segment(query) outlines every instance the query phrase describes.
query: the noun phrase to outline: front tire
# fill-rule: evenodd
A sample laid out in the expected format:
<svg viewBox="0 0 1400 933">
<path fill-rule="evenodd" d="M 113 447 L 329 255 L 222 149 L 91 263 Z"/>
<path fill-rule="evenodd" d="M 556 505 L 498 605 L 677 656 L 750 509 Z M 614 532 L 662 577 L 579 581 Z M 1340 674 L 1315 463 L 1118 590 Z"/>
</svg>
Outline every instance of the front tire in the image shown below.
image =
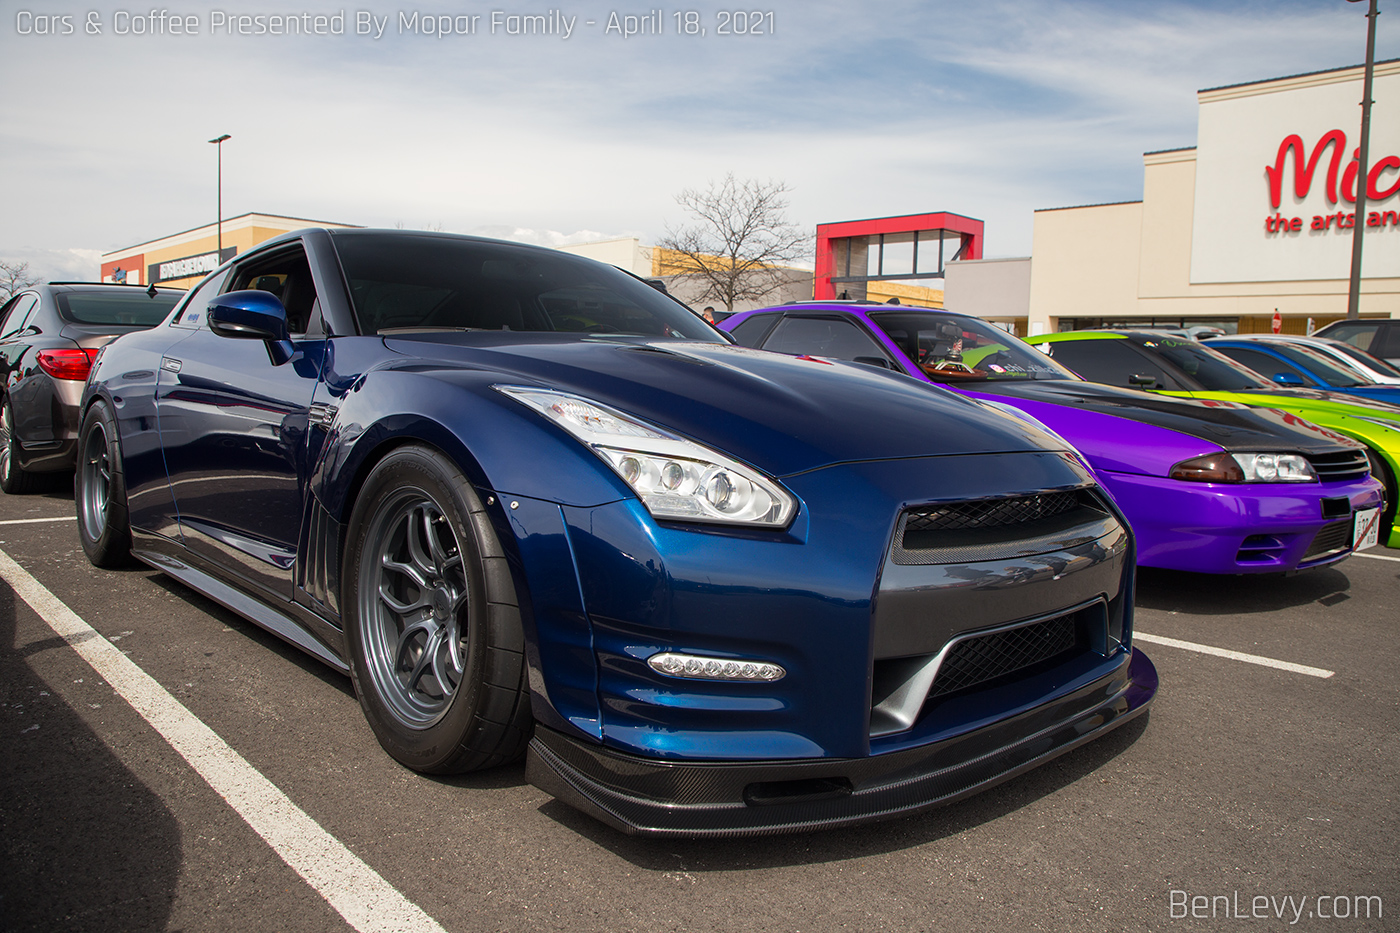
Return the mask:
<svg viewBox="0 0 1400 933">
<path fill-rule="evenodd" d="M 531 726 L 522 629 L 517 601 L 501 547 L 485 511 L 470 485 L 451 461 L 432 449 L 411 445 L 391 452 L 369 473 L 352 513 L 342 575 L 346 638 L 352 677 L 364 714 L 384 750 L 405 766 L 428 773 L 454 773 L 496 766 L 520 757 L 530 736 Z"/>
<path fill-rule="evenodd" d="M 99 401 L 88 409 L 80 428 L 74 494 L 81 543 L 90 562 L 98 567 L 115 568 L 131 564 L 131 539 L 126 490 L 116 422 L 107 405 Z"/>
<path fill-rule="evenodd" d="M 14 432 L 14 417 L 10 400 L 7 396 L 0 405 L 0 490 L 11 495 L 20 495 L 33 493 L 47 488 L 49 484 L 49 477 L 26 470 L 19 464 L 15 449 L 17 442 Z"/>
</svg>

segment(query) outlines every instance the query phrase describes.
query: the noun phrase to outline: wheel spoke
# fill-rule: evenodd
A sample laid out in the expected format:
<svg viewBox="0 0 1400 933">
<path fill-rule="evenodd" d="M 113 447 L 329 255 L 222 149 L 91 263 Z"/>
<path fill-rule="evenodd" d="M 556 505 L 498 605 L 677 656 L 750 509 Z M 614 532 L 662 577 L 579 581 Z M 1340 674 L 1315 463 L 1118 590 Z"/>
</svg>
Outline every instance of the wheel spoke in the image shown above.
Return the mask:
<svg viewBox="0 0 1400 933">
<path fill-rule="evenodd" d="M 426 579 L 435 580 L 441 577 L 440 569 L 429 552 L 430 547 L 425 549 L 425 539 L 430 537 L 431 518 L 428 505 L 424 503 L 413 510 L 410 514 L 405 535 L 410 558 L 423 574 Z"/>
<path fill-rule="evenodd" d="M 380 598 L 389 609 L 402 617 L 428 607 L 429 603 L 426 590 L 420 588 L 418 598 L 411 603 L 402 602 L 391 593 L 387 584 L 380 583 L 379 592 Z"/>
<path fill-rule="evenodd" d="M 425 578 L 417 567 L 393 560 L 387 552 L 381 559 L 381 563 L 384 568 L 408 576 L 423 591 L 431 588 L 430 582 Z"/>
<path fill-rule="evenodd" d="M 438 533 L 438 526 L 447 527 L 446 519 L 439 521 L 425 521 L 424 533 L 435 568 L 439 577 L 445 576 L 447 569 L 460 561 L 460 555 L 456 553 L 455 546 L 451 551 L 444 547 Z M 447 528 L 448 534 L 452 534 L 451 529 Z"/>
<path fill-rule="evenodd" d="M 457 681 L 451 677 L 449 673 L 457 673 L 460 680 L 459 670 L 450 672 L 444 662 L 451 661 L 455 663 L 450 646 L 443 645 L 445 630 L 439 628 L 437 641 L 432 652 L 431 663 L 434 676 L 438 683 L 441 698 L 445 700 L 450 697 L 456 688 Z M 444 646 L 449 650 L 444 651 Z"/>
<path fill-rule="evenodd" d="M 439 682 L 439 696 L 435 697 L 421 686 L 421 681 L 425 674 L 432 672 L 436 680 L 436 657 L 441 646 L 442 630 L 440 626 L 436 626 L 431 629 L 426 639 L 421 652 L 416 659 L 412 672 L 407 683 L 409 693 L 424 693 L 434 699 L 444 699 L 446 695 Z"/>
</svg>

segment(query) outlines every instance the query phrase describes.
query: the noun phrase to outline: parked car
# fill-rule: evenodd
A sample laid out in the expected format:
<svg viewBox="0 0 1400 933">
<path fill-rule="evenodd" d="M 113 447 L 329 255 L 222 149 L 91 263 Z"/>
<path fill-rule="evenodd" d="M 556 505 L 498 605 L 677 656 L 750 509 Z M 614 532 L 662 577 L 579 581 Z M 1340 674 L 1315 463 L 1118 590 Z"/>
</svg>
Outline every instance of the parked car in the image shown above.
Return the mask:
<svg viewBox="0 0 1400 933">
<path fill-rule="evenodd" d="M 1378 383 L 1352 367 L 1310 345 L 1292 340 L 1252 335 L 1245 337 L 1222 338 L 1211 341 L 1211 347 L 1256 372 L 1268 381 L 1284 386 L 1322 389 L 1400 406 L 1400 385 L 1389 385 Z"/>
<path fill-rule="evenodd" d="M 385 750 L 408 767 L 437 774 L 488 767 L 527 753 L 527 778 L 551 794 L 625 832 L 690 835 L 762 833 L 844 825 L 905 814 L 958 799 L 1104 733 L 1144 710 L 1156 691 L 1156 671 L 1132 643 L 1133 541 L 1127 520 L 1059 438 L 1004 413 L 867 367 L 790 358 L 737 347 L 684 307 L 616 268 L 545 248 L 442 234 L 313 228 L 267 242 L 212 272 L 159 328 L 118 338 L 100 357 L 86 390 L 76 501 L 83 549 L 98 566 L 133 556 L 223 603 L 352 677 L 365 717 Z"/>
<path fill-rule="evenodd" d="M 1392 386 L 1400 386 L 1400 368 L 1351 344 L 1327 337 L 1275 334 L 1256 334 L 1248 336 L 1250 340 L 1271 344 L 1279 344 L 1303 347 L 1322 354 L 1333 364 L 1348 368 L 1371 383 Z"/>
<path fill-rule="evenodd" d="M 976 398 L 1014 407 L 1048 426 L 1083 453 L 1102 483 L 1115 497 L 1136 530 L 1140 565 L 1210 573 L 1289 571 L 1333 563 L 1351 554 L 1354 524 L 1374 517 L 1382 499 L 1382 485 L 1370 476 L 1364 446 L 1346 437 L 1293 426 L 1279 413 L 1235 404 L 1175 399 L 1085 382 L 1044 354 L 978 318 L 950 312 L 860 304 L 815 302 L 790 305 L 738 315 L 724 324 L 744 344 L 780 352 L 846 359 L 884 368 Z"/>
<path fill-rule="evenodd" d="M 1400 320 L 1372 319 L 1339 320 L 1320 329 L 1313 336 L 1330 338 L 1353 345 L 1395 365 L 1400 365 Z"/>
<path fill-rule="evenodd" d="M 1087 379 L 1110 385 L 1134 386 L 1174 396 L 1239 403 L 1284 411 L 1298 426 L 1313 425 L 1319 430 L 1346 435 L 1366 445 L 1373 475 L 1385 484 L 1386 503 L 1381 520 L 1381 542 L 1400 548 L 1400 528 L 1396 528 L 1397 474 L 1400 470 L 1400 407 L 1319 389 L 1291 388 L 1273 383 L 1214 349 L 1215 340 L 1208 345 L 1144 332 L 1074 331 L 1028 338 L 1028 342 L 1045 349 L 1054 359 Z"/>
<path fill-rule="evenodd" d="M 183 293 L 177 289 L 147 289 L 113 284 L 63 282 L 39 285 L 19 291 L 0 308 L 0 460 L 0 490 L 15 495 L 43 489 L 53 475 L 73 471 L 79 419 L 79 401 L 94 355 L 117 335 L 153 326 L 163 320 Z"/>
</svg>

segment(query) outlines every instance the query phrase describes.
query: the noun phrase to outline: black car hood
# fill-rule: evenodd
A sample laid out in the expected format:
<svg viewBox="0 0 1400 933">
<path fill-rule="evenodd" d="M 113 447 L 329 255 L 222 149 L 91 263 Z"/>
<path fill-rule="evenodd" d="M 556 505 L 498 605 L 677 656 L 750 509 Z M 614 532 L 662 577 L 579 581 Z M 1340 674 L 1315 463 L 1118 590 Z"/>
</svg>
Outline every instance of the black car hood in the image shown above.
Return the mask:
<svg viewBox="0 0 1400 933">
<path fill-rule="evenodd" d="M 1343 437 L 1330 438 L 1292 425 L 1288 415 L 1273 409 L 1249 407 L 1235 403 L 1181 398 L 1081 381 L 1063 379 L 1016 382 L 989 382 L 967 387 L 978 392 L 1066 406 L 1129 419 L 1202 439 L 1229 450 L 1285 449 L 1318 453 L 1334 452 L 1355 445 Z"/>
<path fill-rule="evenodd" d="M 600 337 L 491 331 L 487 332 L 385 336 L 385 345 L 406 357 L 405 366 L 444 361 L 458 368 L 489 372 L 492 383 L 545 387 L 573 393 L 615 408 L 746 461 L 778 477 L 841 462 L 1053 449 L 1064 446 L 1034 427 L 961 396 L 870 367 L 789 356 L 720 343 L 621 337 Z"/>
</svg>

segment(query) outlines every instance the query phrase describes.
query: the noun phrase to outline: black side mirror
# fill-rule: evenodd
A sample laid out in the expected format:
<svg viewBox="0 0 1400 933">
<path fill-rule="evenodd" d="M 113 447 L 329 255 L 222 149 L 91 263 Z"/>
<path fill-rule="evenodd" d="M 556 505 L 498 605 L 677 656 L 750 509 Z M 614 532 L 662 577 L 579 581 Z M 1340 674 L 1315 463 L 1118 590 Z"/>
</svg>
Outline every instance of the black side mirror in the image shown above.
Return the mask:
<svg viewBox="0 0 1400 933">
<path fill-rule="evenodd" d="M 1158 380 L 1155 376 L 1143 374 L 1132 374 L 1129 378 L 1130 385 L 1146 388 L 1155 386 Z"/>
<path fill-rule="evenodd" d="M 208 305 L 207 318 L 211 330 L 219 336 L 238 339 L 257 339 L 265 341 L 273 365 L 280 365 L 291 359 L 294 349 L 290 341 L 285 307 L 277 296 L 262 290 L 240 290 L 218 296 Z"/>
</svg>

